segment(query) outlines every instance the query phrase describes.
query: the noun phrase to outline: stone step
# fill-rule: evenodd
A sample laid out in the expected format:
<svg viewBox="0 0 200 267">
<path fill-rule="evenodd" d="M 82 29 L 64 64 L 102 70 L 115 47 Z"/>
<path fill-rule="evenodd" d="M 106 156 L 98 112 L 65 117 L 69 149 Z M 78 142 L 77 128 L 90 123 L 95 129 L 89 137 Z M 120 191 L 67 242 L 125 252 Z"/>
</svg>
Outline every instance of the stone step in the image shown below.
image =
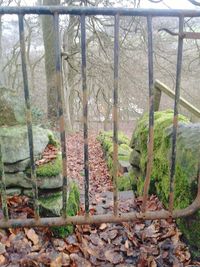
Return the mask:
<svg viewBox="0 0 200 267">
<path fill-rule="evenodd" d="M 96 214 L 100 215 L 101 214 L 105 214 L 112 213 L 113 201 L 113 192 L 107 191 L 106 192 L 98 193 L 94 196 L 91 196 L 90 203 L 90 209 L 94 209 Z M 119 200 L 119 206 L 120 204 L 120 203 L 124 203 L 129 200 L 134 200 L 135 196 L 134 197 L 134 192 L 130 190 L 131 191 L 124 191 L 118 192 Z M 84 194 L 81 194 L 80 199 L 82 205 L 84 205 Z"/>
</svg>

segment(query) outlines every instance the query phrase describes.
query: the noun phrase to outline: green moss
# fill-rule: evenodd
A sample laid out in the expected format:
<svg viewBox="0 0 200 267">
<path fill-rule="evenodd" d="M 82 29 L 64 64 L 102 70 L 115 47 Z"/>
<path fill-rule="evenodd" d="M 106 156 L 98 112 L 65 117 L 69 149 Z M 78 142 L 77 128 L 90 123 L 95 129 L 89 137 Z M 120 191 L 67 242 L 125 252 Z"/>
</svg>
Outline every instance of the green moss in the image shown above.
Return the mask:
<svg viewBox="0 0 200 267">
<path fill-rule="evenodd" d="M 100 143 L 107 142 L 112 144 L 113 134 L 113 132 L 111 131 L 107 131 L 109 132 L 101 132 L 97 138 L 98 141 L 100 141 Z M 124 133 L 120 132 L 118 134 L 118 144 L 121 145 L 119 144 L 124 144 L 129 145 L 130 141 L 129 139 Z"/>
<path fill-rule="evenodd" d="M 80 195 L 79 190 L 76 184 L 77 183 L 71 183 L 70 186 L 70 191 L 67 203 L 67 216 L 74 216 L 78 214 L 80 203 Z M 54 236 L 63 238 L 73 233 L 74 229 L 74 226 L 70 224 L 69 225 L 63 226 L 59 226 L 51 227 L 52 232 Z"/>
<path fill-rule="evenodd" d="M 200 260 L 200 248 L 199 244 L 200 236 L 200 222 L 199 224 L 200 218 L 200 212 L 196 212 L 195 214 L 191 215 L 190 216 L 189 221 L 188 219 L 180 218 L 176 220 L 180 230 L 184 233 L 184 238 L 187 243 L 189 239 L 190 252 L 191 251 L 193 258 L 195 258 L 198 260 Z"/>
<path fill-rule="evenodd" d="M 153 187 L 157 189 L 157 193 L 162 196 L 162 200 L 166 201 L 168 199 L 169 191 L 169 161 L 168 161 L 171 142 L 170 141 L 170 136 L 167 132 L 166 129 L 172 125 L 173 117 L 173 112 L 168 110 L 163 112 L 155 112 L 154 135 L 154 153 L 153 166 L 151 178 L 151 183 Z M 131 147 L 136 148 L 140 151 L 140 162 L 139 166 L 143 175 L 138 179 L 139 187 L 138 193 L 141 193 L 141 188 L 144 183 L 145 174 L 147 161 L 147 151 L 148 129 L 148 114 L 145 114 L 140 120 L 131 140 Z M 187 123 L 188 119 L 181 115 L 179 115 L 179 121 Z"/>
<path fill-rule="evenodd" d="M 41 165 L 36 168 L 36 173 L 38 177 L 51 177 L 59 175 L 62 171 L 62 162 L 61 155 L 58 155 L 56 159 L 51 161 L 51 162 L 46 163 Z"/>
<path fill-rule="evenodd" d="M 131 190 L 135 191 L 136 189 L 136 182 L 134 174 L 130 171 L 131 172 L 127 173 L 120 177 L 118 177 L 117 186 L 119 191 L 126 191 Z"/>
<path fill-rule="evenodd" d="M 199 144 L 197 139 L 198 131 L 194 132 L 191 128 L 183 125 L 189 123 L 189 120 L 185 117 L 179 114 L 179 129 L 177 137 L 177 149 L 176 147 L 177 154 L 176 161 L 175 180 L 174 195 L 175 201 L 173 206 L 177 209 L 183 209 L 192 203 L 196 196 L 197 192 L 197 167 L 199 159 Z M 151 176 L 150 193 L 156 193 L 165 205 L 167 208 L 169 200 L 169 187 L 171 148 L 171 139 L 173 115 L 173 111 L 166 111 L 164 112 L 156 112 L 155 115 L 154 140 L 154 153 L 153 166 Z M 137 190 L 138 194 L 142 194 L 144 184 L 147 160 L 148 121 L 148 115 L 144 115 L 140 120 L 131 140 L 131 147 L 140 152 L 140 160 L 139 165 L 141 173 L 137 178 Z M 184 236 L 189 243 L 193 255 L 200 257 L 200 212 L 198 212 L 187 218 L 182 218 L 177 220 L 177 223 Z"/>
<path fill-rule="evenodd" d="M 104 152 L 107 162 L 107 164 L 111 174 L 112 176 L 113 164 L 113 159 L 112 161 L 113 153 L 113 139 L 112 141 L 113 132 L 109 132 L 111 131 L 107 132 L 102 132 L 98 135 L 97 139 L 101 144 L 103 148 Z M 118 157 L 119 161 L 129 162 L 129 157 L 131 152 L 131 148 L 129 146 L 130 141 L 128 137 L 121 132 L 118 135 L 119 144 L 118 151 Z"/>
<path fill-rule="evenodd" d="M 155 121 L 154 128 L 154 155 L 157 153 L 161 156 L 166 158 L 166 153 L 162 153 L 167 151 L 168 150 L 170 145 L 170 141 L 165 131 L 167 127 L 171 126 L 173 121 L 173 111 L 169 110 L 164 111 L 160 112 L 155 112 L 155 118 L 154 116 Z M 141 155 L 140 166 L 143 172 L 145 172 L 146 165 L 147 159 L 147 150 L 148 130 L 148 114 L 145 114 L 140 120 L 129 145 L 133 148 L 136 144 L 140 149 Z M 189 120 L 185 117 L 181 115 L 179 115 L 179 122 L 183 122 L 187 123 Z"/>
<path fill-rule="evenodd" d="M 107 165 L 110 172 L 112 175 L 113 167 L 113 161 L 112 157 L 108 156 L 107 159 Z"/>
<path fill-rule="evenodd" d="M 60 145 L 59 141 L 57 140 L 53 134 L 54 133 L 49 133 L 48 136 L 49 141 L 48 144 L 50 144 L 56 147 L 59 147 Z"/>
</svg>

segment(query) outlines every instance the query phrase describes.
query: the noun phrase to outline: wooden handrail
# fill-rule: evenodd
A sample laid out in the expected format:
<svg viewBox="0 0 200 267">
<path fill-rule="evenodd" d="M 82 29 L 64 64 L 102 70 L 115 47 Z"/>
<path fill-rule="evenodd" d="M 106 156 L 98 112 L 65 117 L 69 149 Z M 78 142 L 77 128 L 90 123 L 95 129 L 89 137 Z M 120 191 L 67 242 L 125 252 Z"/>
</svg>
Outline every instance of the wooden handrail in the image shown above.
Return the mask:
<svg viewBox="0 0 200 267">
<path fill-rule="evenodd" d="M 175 98 L 175 92 L 173 91 L 167 86 L 158 80 L 155 80 L 154 84 L 155 92 L 154 96 L 155 102 L 154 107 L 155 105 L 155 111 L 158 111 L 159 109 L 160 102 L 161 96 L 162 91 L 164 93 L 168 96 L 173 99 Z M 195 107 L 190 103 L 187 101 L 182 97 L 180 97 L 180 105 L 181 105 L 189 111 L 194 115 L 199 118 L 200 118 L 200 110 Z"/>
</svg>

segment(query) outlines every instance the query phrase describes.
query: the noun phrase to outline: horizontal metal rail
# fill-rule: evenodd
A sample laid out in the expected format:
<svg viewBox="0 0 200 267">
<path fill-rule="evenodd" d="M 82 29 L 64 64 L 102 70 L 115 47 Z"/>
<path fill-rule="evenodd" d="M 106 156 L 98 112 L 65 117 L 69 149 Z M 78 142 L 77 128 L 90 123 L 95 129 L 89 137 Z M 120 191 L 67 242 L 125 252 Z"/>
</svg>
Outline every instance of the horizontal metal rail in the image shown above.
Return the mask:
<svg viewBox="0 0 200 267">
<path fill-rule="evenodd" d="M 28 6 L 24 7 L 0 7 L 0 15 L 7 14 L 18 14 L 16 15 L 24 14 L 22 15 L 29 14 L 48 15 L 52 15 L 55 13 L 61 14 L 80 15 L 98 15 L 113 16 L 117 15 L 124 16 L 145 16 L 168 17 L 182 17 L 180 16 L 189 17 L 200 17 L 200 10 L 192 10 L 170 9 L 151 9 L 129 8 L 115 8 L 83 7 L 73 7 L 53 6 Z"/>
<path fill-rule="evenodd" d="M 172 212 L 172 213 L 166 210 L 152 211 L 147 211 L 143 213 L 138 212 L 120 213 L 116 216 L 113 214 L 97 215 L 87 216 L 89 215 L 81 216 L 68 216 L 67 218 L 59 217 L 40 218 L 39 220 L 31 219 L 26 219 L 22 220 L 18 219 L 11 219 L 8 221 L 0 220 L 0 228 L 10 228 L 27 227 L 27 226 L 31 227 L 44 226 L 44 227 L 49 226 L 62 226 L 68 224 L 78 225 L 91 224 L 112 223 L 128 222 L 132 221 L 141 220 L 146 220 L 167 219 L 171 218 L 175 219 L 181 217 L 189 216 L 199 209 L 200 203 L 198 197 L 191 205 L 184 209 L 180 210 L 176 210 Z"/>
</svg>

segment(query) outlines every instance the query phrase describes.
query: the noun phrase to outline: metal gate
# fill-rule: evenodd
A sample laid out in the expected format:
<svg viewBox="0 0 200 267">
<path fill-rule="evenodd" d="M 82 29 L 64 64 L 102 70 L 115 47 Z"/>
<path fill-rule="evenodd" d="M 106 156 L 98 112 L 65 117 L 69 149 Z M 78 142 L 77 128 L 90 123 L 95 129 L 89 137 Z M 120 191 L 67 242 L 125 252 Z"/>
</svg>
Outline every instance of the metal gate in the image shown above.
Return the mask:
<svg viewBox="0 0 200 267">
<path fill-rule="evenodd" d="M 180 90 L 183 43 L 184 38 L 199 38 L 200 33 L 183 32 L 184 20 L 185 17 L 200 17 L 200 11 L 194 10 L 161 10 L 122 8 L 95 8 L 85 7 L 39 6 L 37 7 L 0 7 L 0 15 L 7 14 L 18 14 L 22 68 L 24 93 L 26 108 L 26 114 L 31 166 L 31 179 L 33 194 L 34 211 L 35 215 L 34 219 L 9 219 L 6 198 L 6 193 L 5 180 L 3 170 L 2 156 L 0 153 L 0 174 L 1 194 L 2 208 L 4 217 L 0 222 L 0 228 L 21 227 L 28 226 L 32 227 L 37 226 L 57 226 L 71 223 L 74 224 L 90 224 L 106 222 L 119 222 L 132 221 L 138 219 L 157 219 L 176 218 L 190 215 L 200 208 L 200 186 L 198 188 L 198 192 L 196 198 L 192 204 L 186 208 L 181 210 L 174 210 L 174 183 L 176 160 L 176 147 Z M 119 54 L 119 30 L 120 16 L 136 16 L 145 17 L 147 21 L 148 43 L 148 64 L 149 86 L 149 131 L 148 150 L 147 169 L 143 197 L 142 212 L 119 213 L 118 208 L 117 175 L 118 158 L 118 106 Z M 53 16 L 55 36 L 56 60 L 56 89 L 58 93 L 58 106 L 63 169 L 62 173 L 63 177 L 63 199 L 62 216 L 49 218 L 40 217 L 39 211 L 38 193 L 34 157 L 33 137 L 32 128 L 31 110 L 26 62 L 25 52 L 24 17 L 27 14 L 49 15 Z M 89 179 L 88 134 L 88 103 L 86 73 L 86 34 L 85 17 L 93 15 L 114 16 L 114 75 L 113 98 L 113 180 L 114 187 L 113 194 L 113 199 L 114 205 L 113 214 L 101 215 L 89 215 Z M 177 17 L 179 21 L 178 44 L 176 79 L 173 126 L 172 147 L 170 177 L 169 210 L 150 211 L 146 211 L 146 205 L 150 181 L 153 159 L 154 125 L 154 91 L 153 52 L 152 21 L 154 17 Z M 83 119 L 84 141 L 84 174 L 85 178 L 84 182 L 85 190 L 85 216 L 67 216 L 67 167 L 66 142 L 65 125 L 63 113 L 63 109 L 61 85 L 61 56 L 59 36 L 59 14 L 66 14 L 80 16 L 81 28 L 82 83 L 83 99 Z M 200 185 L 200 173 L 198 173 L 198 184 Z"/>
</svg>

